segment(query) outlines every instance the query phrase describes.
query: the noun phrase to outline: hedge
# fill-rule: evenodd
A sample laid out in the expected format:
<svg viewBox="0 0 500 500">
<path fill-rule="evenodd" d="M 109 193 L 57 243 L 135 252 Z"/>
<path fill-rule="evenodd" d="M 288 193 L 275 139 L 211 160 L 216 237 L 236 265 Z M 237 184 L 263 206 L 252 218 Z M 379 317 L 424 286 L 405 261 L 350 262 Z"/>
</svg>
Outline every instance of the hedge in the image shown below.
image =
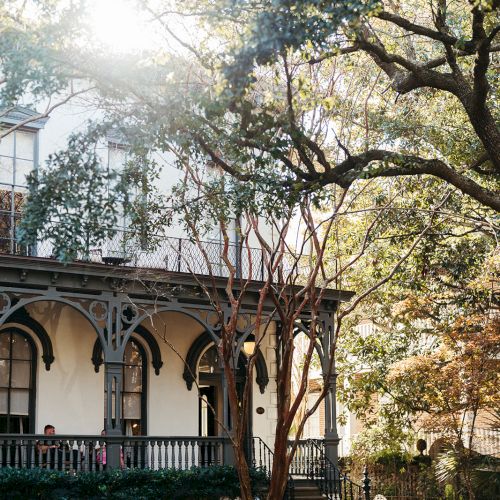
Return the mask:
<svg viewBox="0 0 500 500">
<path fill-rule="evenodd" d="M 12 500 L 31 499 L 129 499 L 207 500 L 218 500 L 222 497 L 235 498 L 239 496 L 240 489 L 236 468 L 228 466 L 213 466 L 208 468 L 194 468 L 187 470 L 168 469 L 159 471 L 134 469 L 130 470 L 92 473 L 80 473 L 74 476 L 64 472 L 41 469 L 14 469 L 8 468 L 0 469 L 0 498 Z M 263 471 L 251 468 L 252 489 L 256 494 L 266 488 L 266 477 Z"/>
</svg>

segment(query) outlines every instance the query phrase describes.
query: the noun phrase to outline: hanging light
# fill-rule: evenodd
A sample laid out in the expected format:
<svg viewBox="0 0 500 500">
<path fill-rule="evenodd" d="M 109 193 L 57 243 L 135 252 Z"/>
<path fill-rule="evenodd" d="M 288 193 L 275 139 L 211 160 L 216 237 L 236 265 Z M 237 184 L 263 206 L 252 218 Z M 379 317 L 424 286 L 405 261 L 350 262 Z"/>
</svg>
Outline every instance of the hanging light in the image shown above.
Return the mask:
<svg viewBox="0 0 500 500">
<path fill-rule="evenodd" d="M 247 356 L 251 356 L 254 352 L 255 351 L 256 343 L 254 340 L 248 340 L 250 341 L 245 341 L 243 344 L 243 350 Z"/>
</svg>

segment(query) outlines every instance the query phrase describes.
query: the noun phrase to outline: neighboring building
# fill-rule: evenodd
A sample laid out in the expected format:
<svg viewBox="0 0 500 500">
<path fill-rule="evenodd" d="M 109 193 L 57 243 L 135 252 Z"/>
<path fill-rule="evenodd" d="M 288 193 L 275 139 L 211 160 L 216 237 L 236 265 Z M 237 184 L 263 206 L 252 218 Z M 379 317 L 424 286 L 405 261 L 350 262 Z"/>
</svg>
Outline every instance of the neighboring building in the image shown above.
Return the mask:
<svg viewBox="0 0 500 500">
<path fill-rule="evenodd" d="M 492 427 L 492 416 L 487 412 L 480 412 L 473 424 L 474 429 L 472 449 L 476 452 L 485 455 L 500 457 L 500 430 L 497 425 Z M 355 413 L 350 411 L 342 402 L 336 402 L 338 415 L 342 415 L 345 424 L 337 424 L 340 441 L 338 451 L 340 457 L 349 456 L 351 452 L 351 446 L 365 426 L 364 422 Z M 323 439 L 324 419 L 324 409 L 321 405 L 309 419 L 303 433 L 302 439 Z M 447 441 L 442 432 L 436 432 L 420 430 L 417 434 L 418 438 L 425 439 L 429 455 L 434 459 L 441 452 Z M 307 397 L 307 409 L 312 408 L 318 398 L 323 386 L 323 378 L 320 370 L 311 370 L 309 380 L 309 389 Z M 365 338 L 375 332 L 376 326 L 370 319 L 361 320 L 356 329 L 359 335 Z M 421 340 L 422 345 L 432 348 L 436 339 L 426 334 Z M 462 439 L 464 446 L 468 445 L 470 434 L 470 424 L 466 423 Z M 373 402 L 373 409 L 384 402 L 384 396 L 380 398 L 374 397 Z M 367 367 L 359 366 L 359 375 L 367 370 Z M 416 448 L 408 451 L 416 453 Z"/>
<path fill-rule="evenodd" d="M 339 457 L 349 456 L 351 452 L 351 447 L 358 434 L 363 430 L 364 425 L 361 419 L 357 417 L 355 413 L 350 411 L 342 402 L 336 401 L 337 416 L 342 416 L 343 424 L 337 423 L 337 428 L 339 440 L 339 444 L 338 451 Z M 325 417 L 325 412 L 324 405 L 320 404 L 315 413 L 312 414 L 305 425 L 302 439 L 309 439 L 320 440 L 324 439 Z M 306 408 L 311 409 L 317 401 L 323 388 L 323 377 L 320 371 L 312 371 L 310 375 Z"/>
<path fill-rule="evenodd" d="M 84 124 L 87 113 L 69 105 L 58 109 L 48 121 L 32 122 L 5 137 L 0 144 L 0 444 L 0 466 L 13 465 L 29 466 L 36 463 L 34 440 L 12 435 L 41 434 L 46 424 L 54 424 L 57 434 L 67 435 L 74 450 L 82 447 L 82 468 L 95 466 L 95 438 L 105 426 L 109 436 L 128 436 L 127 459 L 137 465 L 157 467 L 177 464 L 183 467 L 207 462 L 222 461 L 222 431 L 218 421 L 230 426 L 225 382 L 216 347 L 218 331 L 212 308 L 197 280 L 208 283 L 207 269 L 199 250 L 174 223 L 168 236 L 153 253 L 143 251 L 140 244 L 124 246 L 121 235 L 97 248 L 90 248 L 88 254 L 66 266 L 53 258 L 50 241 L 42 241 L 32 249 L 18 245 L 16 230 L 26 193 L 25 176 L 53 152 L 65 146 L 68 134 Z M 280 328 L 273 322 L 262 344 L 254 380 L 248 433 L 272 444 L 276 418 L 276 337 Z M 242 309 L 240 347 L 256 340 L 252 320 L 264 270 L 254 262 L 253 281 Z M 213 261 L 217 287 L 222 295 L 226 285 L 225 270 L 220 261 L 220 247 L 216 235 L 205 245 Z M 124 149 L 112 139 L 101 148 L 100 155 L 111 164 L 123 162 Z M 325 294 L 323 318 L 330 322 L 338 301 L 350 295 L 332 290 Z M 180 174 L 162 157 L 165 168 L 160 180 L 168 188 Z M 31 112 L 22 110 L 8 116 L 11 125 L 20 122 Z M 239 375 L 244 378 L 246 355 L 242 349 L 239 359 Z M 248 275 L 248 263 L 239 262 L 239 273 Z M 138 446 L 148 450 L 147 455 L 129 451 Z M 198 382 L 203 399 L 199 398 L 194 382 Z M 1 440 L 6 433 L 14 441 Z M 332 423 L 327 431 L 333 435 Z"/>
</svg>

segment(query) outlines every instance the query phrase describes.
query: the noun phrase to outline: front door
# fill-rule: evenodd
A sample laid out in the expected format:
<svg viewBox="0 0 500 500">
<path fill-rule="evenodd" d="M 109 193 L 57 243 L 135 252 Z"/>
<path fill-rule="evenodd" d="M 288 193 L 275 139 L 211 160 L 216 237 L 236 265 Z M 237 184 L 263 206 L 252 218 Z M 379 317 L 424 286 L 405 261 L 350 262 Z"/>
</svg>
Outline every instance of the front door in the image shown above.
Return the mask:
<svg viewBox="0 0 500 500">
<path fill-rule="evenodd" d="M 205 438 L 213 437 L 218 435 L 218 406 L 220 403 L 220 397 L 218 397 L 218 384 L 212 385 L 200 385 L 199 392 L 199 436 Z M 217 463 L 216 445 L 208 439 L 202 442 L 199 449 L 200 453 L 200 466 L 207 467 Z"/>
<path fill-rule="evenodd" d="M 216 387 L 212 385 L 207 386 L 200 386 L 199 409 L 199 436 L 202 437 L 216 436 L 216 417 L 213 410 L 217 408 Z"/>
</svg>

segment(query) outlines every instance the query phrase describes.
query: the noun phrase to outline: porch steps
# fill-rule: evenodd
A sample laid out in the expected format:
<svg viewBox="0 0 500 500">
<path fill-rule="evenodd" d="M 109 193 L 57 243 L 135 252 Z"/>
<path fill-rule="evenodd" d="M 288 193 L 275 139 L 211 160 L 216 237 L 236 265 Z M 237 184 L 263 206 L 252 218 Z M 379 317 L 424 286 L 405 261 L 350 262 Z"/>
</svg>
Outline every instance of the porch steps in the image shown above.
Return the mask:
<svg viewBox="0 0 500 500">
<path fill-rule="evenodd" d="M 313 481 L 306 479 L 294 479 L 294 495 L 295 499 L 308 500 L 326 500 L 317 486 Z"/>
</svg>

